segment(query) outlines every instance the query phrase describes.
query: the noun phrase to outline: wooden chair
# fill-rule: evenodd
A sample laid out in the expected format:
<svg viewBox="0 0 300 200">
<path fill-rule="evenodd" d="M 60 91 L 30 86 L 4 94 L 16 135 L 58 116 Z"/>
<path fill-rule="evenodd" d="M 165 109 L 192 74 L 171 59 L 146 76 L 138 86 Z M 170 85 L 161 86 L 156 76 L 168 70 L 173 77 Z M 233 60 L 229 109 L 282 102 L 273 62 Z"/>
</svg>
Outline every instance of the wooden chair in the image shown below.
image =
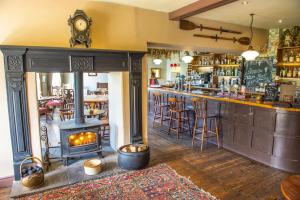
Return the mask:
<svg viewBox="0 0 300 200">
<path fill-rule="evenodd" d="M 100 120 L 101 125 L 100 126 L 100 133 L 102 138 L 105 139 L 109 139 L 110 137 L 110 128 L 108 114 L 108 109 L 104 114 L 102 118 Z"/>
<path fill-rule="evenodd" d="M 39 115 L 42 116 L 40 115 L 45 115 L 46 119 L 46 123 L 49 117 L 52 121 L 53 119 L 53 110 L 50 109 L 49 106 L 46 105 L 47 102 L 44 102 L 40 104 L 39 109 Z"/>
<path fill-rule="evenodd" d="M 188 130 L 191 136 L 191 131 L 189 117 L 189 110 L 185 108 L 185 101 L 181 99 L 182 100 L 177 100 L 177 98 L 173 97 L 172 98 L 168 98 L 168 102 L 170 107 L 169 112 L 170 114 L 169 129 L 168 133 L 169 135 L 172 130 L 177 132 L 177 139 L 179 139 L 179 133 Z M 175 127 L 174 125 L 175 122 Z"/>
<path fill-rule="evenodd" d="M 202 152 L 204 142 L 207 138 L 216 137 L 217 141 L 218 149 L 219 147 L 219 117 L 216 115 L 208 115 L 207 108 L 207 100 L 202 98 L 192 98 L 192 102 L 194 115 L 194 123 L 193 134 L 192 145 L 194 148 L 195 141 L 196 139 L 201 140 L 201 150 Z M 213 121 L 214 126 L 214 130 L 208 130 L 208 121 L 209 119 L 211 124 Z M 202 126 L 198 126 L 199 122 L 199 120 L 201 120 Z M 197 133 L 201 133 L 201 137 L 197 137 Z M 200 129 L 202 131 L 198 132 L 196 132 Z"/>
<path fill-rule="evenodd" d="M 169 109 L 169 105 L 168 103 L 164 103 L 164 97 L 158 92 L 153 92 L 153 98 L 154 102 L 153 107 L 154 111 L 153 126 L 154 127 L 155 127 L 155 123 L 158 122 L 160 123 L 160 126 L 162 126 L 164 121 L 170 120 L 169 119 L 168 113 Z M 161 119 L 158 121 L 156 120 Z"/>
<path fill-rule="evenodd" d="M 74 111 L 69 109 L 60 109 L 60 115 L 59 113 L 61 121 L 65 121 L 66 119 L 70 120 L 70 119 L 74 118 Z"/>
</svg>

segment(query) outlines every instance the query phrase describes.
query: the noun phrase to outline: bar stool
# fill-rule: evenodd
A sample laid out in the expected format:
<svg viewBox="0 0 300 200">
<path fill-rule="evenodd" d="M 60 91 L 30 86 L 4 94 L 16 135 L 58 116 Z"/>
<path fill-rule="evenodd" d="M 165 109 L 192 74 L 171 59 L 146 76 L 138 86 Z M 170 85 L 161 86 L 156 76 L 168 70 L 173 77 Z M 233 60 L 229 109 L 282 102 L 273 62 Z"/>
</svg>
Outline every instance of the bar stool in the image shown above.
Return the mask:
<svg viewBox="0 0 300 200">
<path fill-rule="evenodd" d="M 159 122 L 161 127 L 163 125 L 163 121 L 169 120 L 168 112 L 169 106 L 169 104 L 164 102 L 164 97 L 158 92 L 153 92 L 154 105 L 153 107 L 154 111 L 153 126 L 154 128 L 156 123 L 158 119 L 160 119 Z"/>
<path fill-rule="evenodd" d="M 176 131 L 177 135 L 177 139 L 179 139 L 179 132 L 184 132 L 184 130 L 188 130 L 191 136 L 191 131 L 189 117 L 188 112 L 190 111 L 187 109 L 185 109 L 185 101 L 183 100 L 178 100 L 174 97 L 170 98 L 168 98 L 168 102 L 170 106 L 169 112 L 170 114 L 169 129 L 168 134 L 170 134 L 171 130 Z M 175 127 L 174 125 L 175 122 Z"/>
<path fill-rule="evenodd" d="M 194 114 L 194 125 L 193 132 L 192 145 L 194 148 L 194 144 L 196 139 L 201 140 L 201 150 L 202 152 L 204 140 L 208 139 L 206 138 L 216 137 L 217 141 L 218 149 L 219 147 L 219 120 L 218 116 L 214 115 L 208 115 L 207 110 L 207 100 L 202 98 L 191 98 L 192 102 Z M 208 130 L 208 121 L 209 119 L 211 124 L 213 121 L 214 126 L 214 130 L 211 130 L 211 126 L 210 125 L 210 130 Z M 202 120 L 202 126 L 198 128 L 198 120 Z M 198 134 L 196 133 L 201 133 L 201 138 L 196 136 Z M 200 128 L 201 130 L 202 131 L 198 132 L 197 132 Z M 212 135 L 207 135 L 210 133 Z"/>
</svg>

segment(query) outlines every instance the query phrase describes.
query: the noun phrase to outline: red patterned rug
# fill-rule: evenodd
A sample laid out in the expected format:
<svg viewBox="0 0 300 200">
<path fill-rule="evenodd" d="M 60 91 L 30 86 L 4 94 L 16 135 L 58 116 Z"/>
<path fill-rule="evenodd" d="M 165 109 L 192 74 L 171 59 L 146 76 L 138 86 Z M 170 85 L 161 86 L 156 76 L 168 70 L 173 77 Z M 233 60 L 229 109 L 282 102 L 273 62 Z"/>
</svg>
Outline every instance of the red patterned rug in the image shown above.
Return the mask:
<svg viewBox="0 0 300 200">
<path fill-rule="evenodd" d="M 117 175 L 100 179 L 91 180 L 50 190 L 21 197 L 19 199 L 29 200 L 38 199 L 43 199 L 47 200 L 52 199 L 70 199 L 74 200 L 91 199 L 110 199 L 114 200 L 121 199 L 135 200 L 154 199 L 158 200 L 171 199 L 186 199 L 209 200 L 217 199 L 200 188 L 199 188 L 187 179 L 177 174 L 172 168 L 165 164 L 162 164 L 142 170 L 132 171 Z"/>
</svg>

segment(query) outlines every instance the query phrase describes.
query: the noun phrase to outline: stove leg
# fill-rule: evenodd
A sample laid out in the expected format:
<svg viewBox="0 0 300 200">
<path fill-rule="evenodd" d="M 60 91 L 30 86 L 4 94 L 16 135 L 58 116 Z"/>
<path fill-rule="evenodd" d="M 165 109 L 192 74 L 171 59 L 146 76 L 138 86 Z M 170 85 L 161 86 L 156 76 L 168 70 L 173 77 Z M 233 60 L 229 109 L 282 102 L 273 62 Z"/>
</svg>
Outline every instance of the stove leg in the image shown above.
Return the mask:
<svg viewBox="0 0 300 200">
<path fill-rule="evenodd" d="M 103 153 L 102 155 L 102 150 L 101 152 L 97 152 L 97 153 L 99 157 L 100 158 L 104 158 Z"/>
<path fill-rule="evenodd" d="M 63 160 L 64 166 L 68 166 L 68 158 L 64 158 Z"/>
</svg>

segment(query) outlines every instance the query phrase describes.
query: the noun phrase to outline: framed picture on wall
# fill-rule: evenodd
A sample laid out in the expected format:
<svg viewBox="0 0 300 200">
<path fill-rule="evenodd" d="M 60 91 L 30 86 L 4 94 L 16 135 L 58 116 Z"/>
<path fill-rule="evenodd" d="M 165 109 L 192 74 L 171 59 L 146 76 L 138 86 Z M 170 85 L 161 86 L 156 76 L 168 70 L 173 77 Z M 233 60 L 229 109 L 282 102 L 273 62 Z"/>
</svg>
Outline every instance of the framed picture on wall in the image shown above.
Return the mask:
<svg viewBox="0 0 300 200">
<path fill-rule="evenodd" d="M 151 68 L 151 76 L 154 75 L 156 79 L 157 77 L 157 79 L 161 78 L 161 69 L 159 68 Z"/>
<path fill-rule="evenodd" d="M 97 76 L 97 73 L 88 73 L 88 76 Z"/>
</svg>

